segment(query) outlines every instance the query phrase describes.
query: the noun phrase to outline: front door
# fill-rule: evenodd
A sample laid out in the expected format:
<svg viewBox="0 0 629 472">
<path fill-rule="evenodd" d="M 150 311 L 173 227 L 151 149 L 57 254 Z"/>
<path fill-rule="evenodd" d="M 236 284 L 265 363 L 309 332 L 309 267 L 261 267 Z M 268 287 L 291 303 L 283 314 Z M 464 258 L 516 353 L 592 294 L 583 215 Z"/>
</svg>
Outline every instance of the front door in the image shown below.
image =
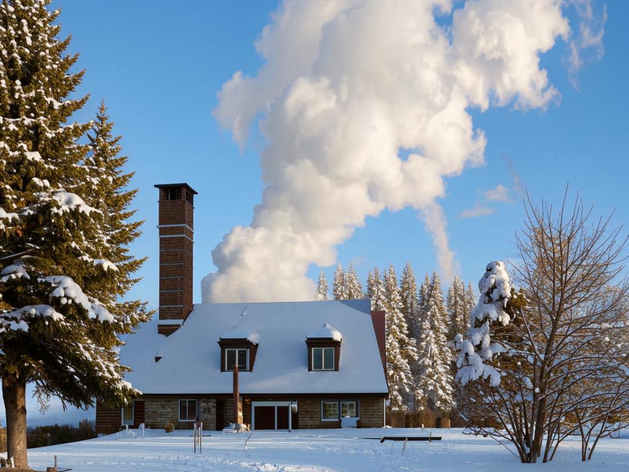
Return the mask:
<svg viewBox="0 0 629 472">
<path fill-rule="evenodd" d="M 259 430 L 286 430 L 296 427 L 296 402 L 281 401 L 277 402 L 271 402 L 262 401 L 258 402 L 252 402 L 252 429 Z M 291 413 L 291 402 L 293 407 Z"/>
<path fill-rule="evenodd" d="M 272 430 L 276 429 L 275 421 L 276 421 L 275 417 L 276 413 L 275 406 L 256 406 L 254 410 L 254 422 L 256 430 Z"/>
</svg>

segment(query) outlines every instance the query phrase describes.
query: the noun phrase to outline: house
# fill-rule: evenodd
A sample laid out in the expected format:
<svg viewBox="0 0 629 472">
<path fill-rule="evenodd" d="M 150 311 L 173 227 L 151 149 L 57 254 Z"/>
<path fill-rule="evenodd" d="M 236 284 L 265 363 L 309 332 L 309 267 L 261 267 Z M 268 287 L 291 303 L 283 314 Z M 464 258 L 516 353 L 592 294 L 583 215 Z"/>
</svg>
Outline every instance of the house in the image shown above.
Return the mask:
<svg viewBox="0 0 629 472">
<path fill-rule="evenodd" d="M 371 312 L 369 300 L 206 304 L 192 304 L 193 199 L 196 192 L 186 184 L 158 185 L 160 192 L 160 296 L 159 319 L 142 327 L 136 334 L 130 336 L 121 352 L 121 361 L 133 369 L 126 377 L 143 394 L 126 408 L 107 408 L 97 405 L 96 425 L 98 433 L 112 433 L 126 426 L 137 427 L 142 423 L 152 428 L 164 428 L 165 423 L 173 423 L 176 428 L 190 428 L 198 417 L 207 429 L 220 430 L 234 421 L 234 383 L 238 381 L 239 403 L 244 423 L 255 429 L 335 428 L 343 426 L 383 427 L 385 419 L 385 401 L 388 395 L 385 366 L 384 312 Z"/>
</svg>

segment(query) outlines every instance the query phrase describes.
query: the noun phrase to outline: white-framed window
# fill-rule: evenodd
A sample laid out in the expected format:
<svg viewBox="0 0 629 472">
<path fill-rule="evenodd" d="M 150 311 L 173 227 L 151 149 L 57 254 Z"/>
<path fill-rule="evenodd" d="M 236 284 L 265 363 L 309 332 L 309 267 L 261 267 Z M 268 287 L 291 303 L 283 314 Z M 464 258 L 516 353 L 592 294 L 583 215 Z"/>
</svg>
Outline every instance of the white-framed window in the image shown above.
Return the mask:
<svg viewBox="0 0 629 472">
<path fill-rule="evenodd" d="M 125 406 L 123 407 L 121 413 L 121 424 L 124 425 L 133 425 L 134 423 L 134 402 L 132 402 Z"/>
<path fill-rule="evenodd" d="M 237 364 L 239 371 L 245 371 L 249 370 L 249 348 L 225 348 L 225 371 L 233 371 Z"/>
<path fill-rule="evenodd" d="M 312 350 L 312 370 L 335 370 L 335 347 L 313 347 Z"/>
<path fill-rule="evenodd" d="M 339 403 L 336 401 L 322 401 L 322 421 L 337 421 L 339 418 Z"/>
<path fill-rule="evenodd" d="M 358 418 L 358 401 L 341 401 L 341 418 Z"/>
<path fill-rule="evenodd" d="M 179 421 L 183 422 L 186 421 L 195 421 L 197 417 L 197 400 L 185 399 L 179 399 Z"/>
</svg>

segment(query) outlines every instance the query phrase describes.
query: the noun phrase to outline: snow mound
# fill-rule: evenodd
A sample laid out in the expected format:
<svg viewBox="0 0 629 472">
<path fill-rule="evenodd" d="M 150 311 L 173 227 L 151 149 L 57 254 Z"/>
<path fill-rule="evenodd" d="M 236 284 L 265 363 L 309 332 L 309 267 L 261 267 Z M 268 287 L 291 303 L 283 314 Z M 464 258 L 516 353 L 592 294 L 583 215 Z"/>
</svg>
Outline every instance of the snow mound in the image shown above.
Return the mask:
<svg viewBox="0 0 629 472">
<path fill-rule="evenodd" d="M 335 341 L 342 342 L 342 334 L 336 329 L 327 323 L 326 323 L 318 329 L 312 332 L 305 337 L 308 339 L 316 339 L 320 338 L 327 339 L 332 339 Z"/>
</svg>

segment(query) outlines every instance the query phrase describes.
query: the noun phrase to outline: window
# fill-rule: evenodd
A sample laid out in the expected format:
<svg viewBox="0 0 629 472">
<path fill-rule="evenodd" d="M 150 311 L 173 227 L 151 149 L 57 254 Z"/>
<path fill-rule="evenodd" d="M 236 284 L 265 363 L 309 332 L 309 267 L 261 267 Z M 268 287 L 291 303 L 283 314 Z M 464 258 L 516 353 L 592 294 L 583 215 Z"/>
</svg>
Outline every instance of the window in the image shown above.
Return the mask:
<svg viewBox="0 0 629 472">
<path fill-rule="evenodd" d="M 322 401 L 322 421 L 335 421 L 339 419 L 338 402 L 334 401 Z"/>
<path fill-rule="evenodd" d="M 358 418 L 358 406 L 356 401 L 341 401 L 341 418 Z"/>
<path fill-rule="evenodd" d="M 134 404 L 132 401 L 130 404 L 122 408 L 122 425 L 133 425 L 134 423 Z"/>
<path fill-rule="evenodd" d="M 226 348 L 225 351 L 225 371 L 233 371 L 237 363 L 239 371 L 244 371 L 248 370 L 248 365 L 249 349 L 243 348 Z"/>
<path fill-rule="evenodd" d="M 335 352 L 335 347 L 325 347 L 321 348 L 312 348 L 312 370 L 335 370 L 334 362 Z"/>
<path fill-rule="evenodd" d="M 195 421 L 197 416 L 197 400 L 179 400 L 179 421 Z"/>
</svg>

